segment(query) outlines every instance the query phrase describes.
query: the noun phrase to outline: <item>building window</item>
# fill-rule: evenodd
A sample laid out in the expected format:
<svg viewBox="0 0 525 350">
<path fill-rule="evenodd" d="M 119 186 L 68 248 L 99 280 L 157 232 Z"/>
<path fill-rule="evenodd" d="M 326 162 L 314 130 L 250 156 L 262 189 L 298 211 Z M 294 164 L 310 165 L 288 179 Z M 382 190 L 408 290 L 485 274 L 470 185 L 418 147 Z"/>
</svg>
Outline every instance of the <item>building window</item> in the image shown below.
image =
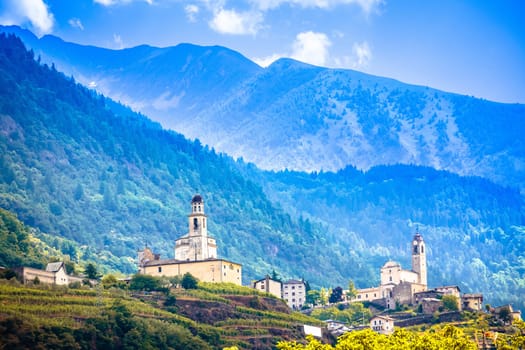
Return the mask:
<svg viewBox="0 0 525 350">
<path fill-rule="evenodd" d="M 158 272 L 161 273 L 162 271 L 162 267 L 159 266 L 158 268 Z"/>
</svg>

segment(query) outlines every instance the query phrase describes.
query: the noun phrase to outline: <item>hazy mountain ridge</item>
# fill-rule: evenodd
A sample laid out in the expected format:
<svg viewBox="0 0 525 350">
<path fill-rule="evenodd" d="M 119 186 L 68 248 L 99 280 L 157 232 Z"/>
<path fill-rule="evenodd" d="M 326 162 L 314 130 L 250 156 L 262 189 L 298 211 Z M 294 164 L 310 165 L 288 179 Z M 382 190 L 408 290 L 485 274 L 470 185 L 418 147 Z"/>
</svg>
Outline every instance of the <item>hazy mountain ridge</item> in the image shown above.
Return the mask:
<svg viewBox="0 0 525 350">
<path fill-rule="evenodd" d="M 312 66 L 289 59 L 280 59 L 264 70 L 234 51 L 219 47 L 203 47 L 187 44 L 162 49 L 144 46 L 121 50 L 111 50 L 66 43 L 56 37 L 48 36 L 38 39 L 28 32 L 16 27 L 1 27 L 5 31 L 13 31 L 21 34 L 26 42 L 47 61 L 54 61 L 59 68 L 86 85 L 95 81 L 98 90 L 137 109 L 190 138 L 198 138 L 216 149 L 252 162 L 265 169 L 336 170 L 351 164 L 365 170 L 375 165 L 404 163 L 429 166 L 465 175 L 482 176 L 506 185 L 525 188 L 525 146 L 520 135 L 525 131 L 525 106 L 496 103 L 419 86 L 415 86 L 350 70 L 330 69 Z"/>
</svg>

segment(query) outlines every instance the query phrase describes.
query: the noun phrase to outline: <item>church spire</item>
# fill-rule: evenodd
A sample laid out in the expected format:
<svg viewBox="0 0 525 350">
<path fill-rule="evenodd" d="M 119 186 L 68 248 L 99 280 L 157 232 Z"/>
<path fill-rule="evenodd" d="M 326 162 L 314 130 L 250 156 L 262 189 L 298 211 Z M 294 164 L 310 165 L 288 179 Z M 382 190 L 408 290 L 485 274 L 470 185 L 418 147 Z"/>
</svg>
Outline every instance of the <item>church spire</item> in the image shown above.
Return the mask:
<svg viewBox="0 0 525 350">
<path fill-rule="evenodd" d="M 412 245 L 412 270 L 418 274 L 418 281 L 420 284 L 427 285 L 427 273 L 425 243 L 422 236 L 419 232 L 419 227 L 417 227 L 416 232 L 413 238 Z"/>
</svg>

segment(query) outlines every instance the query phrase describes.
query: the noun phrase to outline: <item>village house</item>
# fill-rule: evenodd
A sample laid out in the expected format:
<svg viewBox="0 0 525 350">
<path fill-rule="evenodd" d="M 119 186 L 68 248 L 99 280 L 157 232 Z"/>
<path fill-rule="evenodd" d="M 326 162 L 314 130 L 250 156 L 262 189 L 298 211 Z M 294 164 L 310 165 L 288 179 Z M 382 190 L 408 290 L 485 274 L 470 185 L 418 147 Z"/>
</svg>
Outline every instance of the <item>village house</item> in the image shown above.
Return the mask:
<svg viewBox="0 0 525 350">
<path fill-rule="evenodd" d="M 470 294 L 465 293 L 461 298 L 461 300 L 462 308 L 466 310 L 477 311 L 481 311 L 483 308 L 483 295 L 478 293 L 474 293 Z"/>
<path fill-rule="evenodd" d="M 328 320 L 323 321 L 326 325 L 328 332 L 330 332 L 333 336 L 338 337 L 343 334 L 352 330 L 351 328 L 347 326 L 344 322 L 337 321 L 335 320 L 330 319 Z"/>
<path fill-rule="evenodd" d="M 435 289 L 430 289 L 432 290 L 429 290 L 418 292 L 414 294 L 414 301 L 416 305 L 420 304 L 421 303 L 423 299 L 440 299 L 443 297 L 444 293 Z"/>
<path fill-rule="evenodd" d="M 502 321 L 511 323 L 515 320 L 521 321 L 522 319 L 520 310 L 514 310 L 512 306 L 513 305 L 507 304 L 502 306 L 491 308 L 490 309 L 490 313 L 494 315 L 499 318 L 503 315 L 507 315 L 507 319 Z"/>
<path fill-rule="evenodd" d="M 41 283 L 59 285 L 67 285 L 74 282 L 82 282 L 83 278 L 81 277 L 71 276 L 67 274 L 64 262 L 55 262 L 51 263 L 48 263 L 45 270 L 28 267 L 17 267 L 13 269 L 18 275 L 23 284 L 32 283 Z"/>
<path fill-rule="evenodd" d="M 419 305 L 421 305 L 421 310 L 423 314 L 434 314 L 432 313 L 437 312 L 442 308 L 443 304 L 443 303 L 441 299 L 433 298 L 423 298 L 419 301 Z"/>
<path fill-rule="evenodd" d="M 435 287 L 434 290 L 435 290 L 442 293 L 444 295 L 452 295 L 458 298 L 459 300 L 461 297 L 461 291 L 459 287 L 460 286 L 453 285 L 451 286 L 445 286 Z"/>
<path fill-rule="evenodd" d="M 252 282 L 252 288 L 256 289 L 256 290 L 264 292 L 269 293 L 279 298 L 282 298 L 282 283 L 279 281 L 273 279 L 268 275 L 266 275 L 265 278 L 255 281 Z"/>
<path fill-rule="evenodd" d="M 282 284 L 282 297 L 286 302 L 289 307 L 295 310 L 300 310 L 303 306 L 306 300 L 306 287 L 303 281 L 291 279 L 287 281 Z"/>
<path fill-rule="evenodd" d="M 378 333 L 383 334 L 392 334 L 394 331 L 394 319 L 391 318 L 387 316 L 377 315 L 370 319 L 370 328 Z"/>
<path fill-rule="evenodd" d="M 175 240 L 174 255 L 174 259 L 160 259 L 159 255 L 154 253 L 147 247 L 138 252 L 138 272 L 142 274 L 171 277 L 181 276 L 188 272 L 201 281 L 208 282 L 226 282 L 233 283 L 238 285 L 242 285 L 242 265 L 228 260 L 218 258 L 216 240 L 209 235 L 207 229 L 207 216 L 204 209 L 204 201 L 200 195 L 196 195 L 192 198 L 191 205 L 191 212 L 188 216 L 188 233 L 181 237 Z"/>
</svg>

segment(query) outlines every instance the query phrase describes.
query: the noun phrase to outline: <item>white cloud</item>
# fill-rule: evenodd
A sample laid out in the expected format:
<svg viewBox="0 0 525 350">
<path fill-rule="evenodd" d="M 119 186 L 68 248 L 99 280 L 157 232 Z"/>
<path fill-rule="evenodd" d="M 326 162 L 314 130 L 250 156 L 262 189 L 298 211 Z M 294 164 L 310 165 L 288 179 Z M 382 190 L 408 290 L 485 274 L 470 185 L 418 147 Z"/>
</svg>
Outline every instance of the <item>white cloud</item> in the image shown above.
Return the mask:
<svg viewBox="0 0 525 350">
<path fill-rule="evenodd" d="M 124 44 L 122 39 L 120 35 L 116 34 L 113 34 L 113 39 L 117 49 L 122 49 L 124 48 Z"/>
<path fill-rule="evenodd" d="M 376 10 L 385 0 L 252 0 L 250 1 L 260 9 L 264 11 L 276 8 L 284 4 L 296 5 L 303 7 L 314 7 L 324 9 L 332 8 L 339 5 L 351 5 L 351 4 L 359 6 L 363 12 L 367 15 Z"/>
<path fill-rule="evenodd" d="M 261 24 L 263 20 L 263 15 L 259 12 L 248 11 L 246 12 L 239 12 L 235 10 L 230 10 L 219 8 L 214 13 L 214 17 L 209 23 L 210 27 L 217 32 L 224 34 L 246 35 L 247 34 L 255 35 L 261 27 Z"/>
<path fill-rule="evenodd" d="M 194 4 L 190 4 L 185 6 L 185 11 L 187 19 L 191 22 L 195 22 L 196 21 L 196 17 L 200 10 L 198 6 Z"/>
<path fill-rule="evenodd" d="M 277 60 L 281 58 L 286 57 L 286 55 L 282 54 L 273 54 L 273 55 L 262 58 L 253 58 L 252 60 L 257 64 L 262 67 L 267 67 Z"/>
<path fill-rule="evenodd" d="M 300 61 L 321 66 L 325 65 L 329 56 L 329 48 L 331 43 L 326 34 L 309 31 L 300 33 L 296 36 L 296 40 L 293 44 L 293 52 L 291 57 Z"/>
<path fill-rule="evenodd" d="M 330 51 L 332 44 L 327 35 L 319 32 L 308 31 L 297 34 L 296 38 L 292 45 L 292 53 L 275 53 L 269 56 L 260 58 L 252 58 L 253 61 L 262 67 L 267 67 L 280 58 L 286 57 L 290 57 L 303 62 L 319 66 L 338 68 L 343 68 L 362 69 L 367 67 L 372 59 L 373 55 L 370 46 L 366 41 L 353 43 L 351 55 L 334 56 Z"/>
<path fill-rule="evenodd" d="M 94 2 L 105 6 L 109 6 L 113 5 L 118 1 L 112 0 L 94 0 Z"/>
<path fill-rule="evenodd" d="M 155 1 L 151 0 L 93 0 L 94 3 L 97 3 L 104 6 L 111 6 L 119 4 L 127 4 L 136 1 L 140 1 L 148 3 L 149 5 L 153 5 Z"/>
<path fill-rule="evenodd" d="M 11 24 L 22 25 L 29 22 L 32 27 L 40 34 L 51 33 L 54 23 L 54 17 L 43 0 L 7 0 L 4 6 L 5 11 L 0 20 L 1 24 Z"/>
<path fill-rule="evenodd" d="M 366 67 L 372 58 L 372 53 L 368 43 L 365 40 L 364 42 L 358 43 L 354 43 L 353 48 L 353 53 L 356 59 L 353 65 L 354 68 L 362 68 Z"/>
<path fill-rule="evenodd" d="M 68 22 L 71 27 L 81 29 L 79 30 L 84 30 L 84 27 L 80 19 L 76 18 L 70 18 Z"/>
</svg>

